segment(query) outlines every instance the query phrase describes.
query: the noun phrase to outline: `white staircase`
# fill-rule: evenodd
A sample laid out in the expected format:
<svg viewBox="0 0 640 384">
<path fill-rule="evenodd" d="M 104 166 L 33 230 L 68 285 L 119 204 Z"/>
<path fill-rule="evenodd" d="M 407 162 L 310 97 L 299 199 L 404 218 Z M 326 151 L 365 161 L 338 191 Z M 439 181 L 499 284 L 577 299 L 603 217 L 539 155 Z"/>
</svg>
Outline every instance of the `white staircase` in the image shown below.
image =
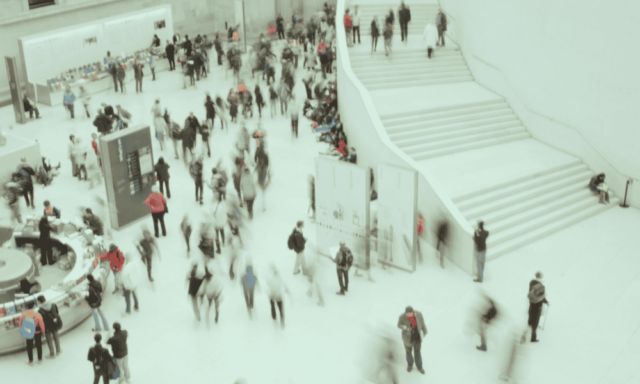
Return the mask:
<svg viewBox="0 0 640 384">
<path fill-rule="evenodd" d="M 596 196 L 586 188 L 592 173 L 582 162 L 534 140 L 505 100 L 490 92 L 492 97 L 480 96 L 482 92 L 468 93 L 463 90 L 474 91 L 482 87 L 475 83 L 459 48 L 447 41 L 447 47 L 438 47 L 432 59 L 427 58 L 426 49 L 421 46 L 422 32 L 428 22 L 434 21 L 439 8 L 437 4 L 411 5 L 412 19 L 407 43 L 399 43 L 399 26 L 397 20 L 397 4 L 377 5 L 360 4 L 362 44 L 348 49 L 353 72 L 376 99 L 381 120 L 392 142 L 422 166 L 438 164 L 440 178 L 458 181 L 459 193 L 450 190 L 455 204 L 474 228 L 478 219 L 482 219 L 490 233 L 487 257 L 493 259 L 569 226 L 616 205 L 619 199 L 612 196 L 610 205 L 599 204 Z M 363 37 L 370 35 L 370 22 L 375 14 L 382 24 L 390 9 L 394 10 L 396 18 L 391 58 L 385 56 L 383 44 L 378 43 L 378 52 L 372 54 Z M 471 163 L 485 164 L 487 156 L 497 159 L 486 168 L 469 171 L 464 165 Z M 524 155 L 525 163 L 517 162 L 518 154 Z M 441 95 L 446 95 L 444 102 L 438 102 Z M 465 168 L 462 172 L 457 168 L 460 163 Z"/>
<path fill-rule="evenodd" d="M 620 199 L 612 196 L 610 205 L 598 204 L 598 198 L 586 187 L 593 174 L 580 160 L 572 162 L 541 173 L 525 175 L 519 179 L 456 198 L 454 201 L 470 224 L 475 227 L 478 220 L 482 219 L 490 233 L 487 243 L 487 259 L 494 259 L 531 242 L 558 231 L 616 205 Z"/>
<path fill-rule="evenodd" d="M 381 119 L 390 138 L 398 147 L 417 161 L 458 152 L 490 146 L 518 140 L 526 139 L 531 136 L 505 101 L 501 100 L 495 100 L 463 105 L 456 105 L 445 108 L 417 110 L 410 114 L 383 115 Z"/>
<path fill-rule="evenodd" d="M 469 81 L 473 81 L 472 75 L 460 50 L 456 47 L 451 46 L 438 49 L 430 60 L 425 49 L 398 50 L 393 52 L 391 60 L 385 56 L 383 44 L 378 43 L 378 52 L 372 56 L 370 52 L 350 52 L 351 64 L 353 70 L 365 87 L 370 90 L 375 90 L 423 85 L 428 85 Z"/>
<path fill-rule="evenodd" d="M 371 32 L 370 26 L 374 16 L 378 16 L 378 22 L 381 34 L 387 16 L 392 8 L 395 18 L 394 25 L 394 34 L 400 35 L 400 27 L 398 17 L 398 10 L 400 2 L 390 4 L 358 4 L 359 11 L 361 16 L 360 21 L 360 31 L 361 35 L 370 36 Z M 409 6 L 411 13 L 411 20 L 408 24 L 408 34 L 413 35 L 422 35 L 424 29 L 429 22 L 436 23 L 436 18 L 439 8 L 439 4 L 412 4 L 408 1 L 404 2 Z M 351 14 L 353 15 L 354 6 L 350 6 Z"/>
</svg>

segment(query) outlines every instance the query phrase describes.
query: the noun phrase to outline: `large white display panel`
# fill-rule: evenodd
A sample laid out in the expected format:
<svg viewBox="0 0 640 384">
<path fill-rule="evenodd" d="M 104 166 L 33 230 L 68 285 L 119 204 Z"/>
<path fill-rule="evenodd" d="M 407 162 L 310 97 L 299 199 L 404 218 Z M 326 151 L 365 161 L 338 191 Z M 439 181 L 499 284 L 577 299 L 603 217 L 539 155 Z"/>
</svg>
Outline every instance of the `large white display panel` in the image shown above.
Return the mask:
<svg viewBox="0 0 640 384">
<path fill-rule="evenodd" d="M 331 248 L 337 247 L 340 241 L 344 241 L 351 250 L 354 256 L 354 263 L 364 269 L 368 269 L 369 235 L 369 204 L 370 200 L 369 181 L 369 169 L 345 162 L 319 157 L 316 161 L 316 180 L 315 184 L 317 241 L 318 251 L 324 254 L 328 254 Z M 331 257 L 336 257 L 332 253 Z"/>
<path fill-rule="evenodd" d="M 88 64 L 98 62 L 102 63 L 107 51 L 111 52 L 112 56 L 119 56 L 123 53 L 130 53 L 150 46 L 154 34 L 158 35 L 164 45 L 165 40 L 170 40 L 173 35 L 173 26 L 171 5 L 163 5 L 113 17 L 21 38 L 23 60 L 29 82 L 45 84 L 47 79 L 54 77 L 73 68 L 83 67 Z"/>
<path fill-rule="evenodd" d="M 381 164 L 378 168 L 378 262 L 389 264 L 402 269 L 413 271 L 416 267 L 417 221 L 417 191 L 418 179 L 416 170 L 407 169 L 388 164 Z"/>
</svg>

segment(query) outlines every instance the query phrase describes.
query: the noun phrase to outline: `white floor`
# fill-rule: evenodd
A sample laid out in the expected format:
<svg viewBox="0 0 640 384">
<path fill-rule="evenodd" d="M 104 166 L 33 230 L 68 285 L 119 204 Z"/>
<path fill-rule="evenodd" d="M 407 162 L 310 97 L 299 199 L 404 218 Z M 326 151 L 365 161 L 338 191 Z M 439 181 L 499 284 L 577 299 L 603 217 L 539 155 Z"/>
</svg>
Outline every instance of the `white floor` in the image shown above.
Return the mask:
<svg viewBox="0 0 640 384">
<path fill-rule="evenodd" d="M 219 323 L 208 328 L 196 323 L 188 301 L 185 276 L 189 265 L 178 226 L 183 214 L 189 212 L 194 222 L 203 215 L 195 202 L 193 185 L 183 164 L 165 150 L 165 158 L 171 166 L 171 213 L 167 216 L 168 238 L 160 238 L 163 259 L 154 265 L 155 286 L 140 275 L 140 312 L 125 317 L 123 297 L 108 294 L 103 306 L 109 322 L 120 321 L 130 334 L 129 352 L 133 383 L 170 383 L 204 379 L 214 383 L 232 383 L 241 376 L 250 384 L 294 384 L 359 383 L 363 366 L 373 364 L 371 325 L 390 333 L 400 343 L 400 332 L 394 325 L 407 304 L 423 312 L 429 332 L 422 348 L 426 376 L 405 371 L 404 353 L 398 349 L 398 369 L 401 383 L 496 383 L 506 343 L 504 335 L 515 325 L 525 326 L 528 283 L 537 269 L 544 272 L 551 309 L 540 343 L 526 346 L 523 383 L 636 383 L 640 381 L 640 310 L 637 305 L 640 294 L 640 264 L 638 260 L 640 211 L 615 208 L 488 264 L 483 287 L 499 302 L 501 317 L 490 336 L 487 354 L 475 350 L 478 340 L 466 327 L 479 286 L 452 265 L 441 270 L 431 250 L 425 250 L 425 261 L 414 274 L 374 269 L 375 284 L 353 277 L 346 298 L 333 294 L 338 288 L 333 264 L 325 262 L 321 279 L 327 307 L 321 308 L 305 295 L 306 280 L 291 273 L 294 256 L 284 243 L 296 220 L 303 218 L 308 207 L 307 175 L 313 172 L 314 156 L 324 147 L 316 143 L 305 120 L 300 121 L 300 138 L 292 143 L 288 118 L 264 119 L 273 170 L 273 183 L 268 191 L 266 212 L 260 212 L 259 198 L 246 255 L 252 258 L 259 280 L 265 275 L 269 262 L 278 266 L 293 295 L 285 300 L 286 330 L 273 326 L 264 290 L 256 294 L 256 317 L 250 322 L 237 280 L 226 284 Z M 81 136 L 88 146 L 94 127 L 79 111 L 75 122 L 66 118 L 63 108 L 40 108 L 44 119 L 14 128 L 13 132 L 23 137 L 38 138 L 43 155 L 62 163 L 63 174 L 47 189 L 36 186 L 36 207 L 48 198 L 67 217 L 77 214 L 80 206 L 93 206 L 87 183 L 72 179 L 66 153 L 69 133 Z M 204 91 L 226 95 L 230 86 L 216 66 L 210 79 L 198 83 L 198 89 L 181 90 L 176 73 L 160 73 L 155 83 L 145 77 L 145 92 L 137 96 L 131 84 L 125 96 L 111 92 L 93 97 L 94 110 L 101 101 L 121 105 L 133 113 L 135 122 L 150 123 L 149 109 L 157 97 L 181 123 L 190 111 L 203 118 Z M 92 342 L 91 319 L 61 338 L 63 353 L 58 359 L 28 368 L 25 352 L 0 357 L 0 373 L 7 382 L 88 383 L 92 377 L 92 368 L 85 355 Z M 236 125 L 228 135 L 216 129 L 212 137 L 213 157 L 204 161 L 207 170 L 222 156 L 228 169 L 230 146 L 238 129 Z M 115 234 L 122 250 L 135 252 L 131 243 L 139 231 L 137 224 Z M 0 109 L 0 124 L 5 130 L 14 117 L 10 107 Z M 315 226 L 307 220 L 305 233 L 313 242 Z M 211 193 L 207 189 L 205 209 L 211 210 Z M 255 128 L 256 118 L 248 122 L 249 129 Z M 297 92 L 300 97 L 305 90 L 298 83 Z M 154 142 L 155 157 L 162 154 Z M 8 214 L 3 209 L 0 216 L 5 222 Z M 223 265 L 228 261 L 224 254 L 220 258 Z"/>
</svg>

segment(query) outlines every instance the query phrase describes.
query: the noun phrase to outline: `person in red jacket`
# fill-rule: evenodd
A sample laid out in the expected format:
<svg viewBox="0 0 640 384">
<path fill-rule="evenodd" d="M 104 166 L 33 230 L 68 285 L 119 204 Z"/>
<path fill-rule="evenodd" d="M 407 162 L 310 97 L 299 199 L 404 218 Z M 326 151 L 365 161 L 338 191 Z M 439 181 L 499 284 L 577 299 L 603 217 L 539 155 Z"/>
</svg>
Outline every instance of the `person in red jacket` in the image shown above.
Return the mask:
<svg viewBox="0 0 640 384">
<path fill-rule="evenodd" d="M 164 214 L 167 212 L 166 207 L 167 202 L 162 193 L 159 192 L 159 188 L 156 184 L 152 188 L 152 192 L 144 202 L 150 209 L 153 219 L 155 237 L 158 238 L 159 236 L 158 226 L 158 222 L 160 222 L 163 236 L 166 236 L 166 230 L 164 220 Z"/>
<path fill-rule="evenodd" d="M 349 13 L 349 9 L 347 8 L 343 19 L 346 35 L 347 44 L 350 48 L 354 44 L 351 44 L 351 38 L 352 28 L 353 22 L 352 24 L 352 19 Z"/>
<path fill-rule="evenodd" d="M 22 314 L 19 319 L 19 327 L 21 327 L 24 318 L 30 318 L 34 320 L 36 328 L 35 334 L 33 339 L 26 339 L 28 357 L 29 359 L 28 365 L 32 365 L 33 361 L 33 352 L 34 340 L 36 348 L 38 357 L 38 363 L 42 363 L 42 337 L 45 333 L 45 327 L 43 319 L 41 314 L 34 311 L 33 309 L 35 305 L 35 301 L 28 301 L 27 304 L 27 310 L 22 312 Z"/>
<path fill-rule="evenodd" d="M 121 272 L 124 264 L 125 259 L 123 254 L 113 242 L 109 247 L 109 251 L 102 255 L 96 255 L 96 259 L 103 260 L 108 260 L 110 263 L 110 269 L 113 271 L 115 288 L 114 293 L 118 292 L 121 284 L 119 276 L 119 272 Z"/>
</svg>

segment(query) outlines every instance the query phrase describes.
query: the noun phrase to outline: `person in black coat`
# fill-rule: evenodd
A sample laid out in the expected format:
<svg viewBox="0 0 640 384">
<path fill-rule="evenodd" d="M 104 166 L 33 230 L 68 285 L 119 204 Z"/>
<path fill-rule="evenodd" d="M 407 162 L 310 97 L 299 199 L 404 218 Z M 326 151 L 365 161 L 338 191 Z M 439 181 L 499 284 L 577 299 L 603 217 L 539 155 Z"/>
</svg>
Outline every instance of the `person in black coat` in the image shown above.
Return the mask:
<svg viewBox="0 0 640 384">
<path fill-rule="evenodd" d="M 216 113 L 215 110 L 215 103 L 214 101 L 208 92 L 206 94 L 205 104 L 204 104 L 206 112 L 206 122 L 210 129 L 213 130 Z"/>
<path fill-rule="evenodd" d="M 167 39 L 167 44 L 165 48 L 165 52 L 170 65 L 170 71 L 171 71 L 175 70 L 175 46 L 168 40 Z"/>
<path fill-rule="evenodd" d="M 276 19 L 276 28 L 278 36 L 278 39 L 283 39 L 285 38 L 284 31 L 284 20 L 281 14 L 278 14 L 278 16 Z"/>
<path fill-rule="evenodd" d="M 408 41 L 408 24 L 411 20 L 411 15 L 409 7 L 406 6 L 403 0 L 399 9 L 398 13 L 399 21 L 401 29 L 401 41 Z"/>
<path fill-rule="evenodd" d="M 41 252 L 41 264 L 44 266 L 49 265 L 53 265 L 54 261 L 52 251 L 52 245 L 50 233 L 53 229 L 49 224 L 46 216 L 42 216 L 39 222 L 38 226 L 40 234 L 39 241 Z"/>
<path fill-rule="evenodd" d="M 169 178 L 170 176 L 168 170 L 170 165 L 165 162 L 163 157 L 159 157 L 157 164 L 156 163 L 155 168 L 158 184 L 159 182 L 160 193 L 164 194 L 163 185 L 166 186 L 167 194 L 167 198 L 171 198 L 169 183 Z"/>
<path fill-rule="evenodd" d="M 440 254 L 440 265 L 444 270 L 444 252 L 439 248 L 442 246 L 446 246 L 447 244 L 449 229 L 448 222 L 445 220 L 443 220 L 437 224 L 437 232 L 436 234 L 438 239 L 436 248 Z"/>
<path fill-rule="evenodd" d="M 439 12 L 437 16 L 436 17 L 436 24 L 438 32 L 438 35 L 437 46 L 445 46 L 445 41 L 444 34 L 447 30 L 447 20 L 446 15 L 441 11 L 443 10 L 439 10 Z"/>
<path fill-rule="evenodd" d="M 486 257 L 486 240 L 489 236 L 489 232 L 484 229 L 484 221 L 479 221 L 476 231 L 474 233 L 473 239 L 476 246 L 476 259 L 477 263 L 478 277 L 473 281 L 481 283 L 483 280 L 483 276 L 484 268 Z"/>
<path fill-rule="evenodd" d="M 94 338 L 96 344 L 92 347 L 89 350 L 87 359 L 92 363 L 94 370 L 94 384 L 98 384 L 101 377 L 103 380 L 103 384 L 109 384 L 110 381 L 108 369 L 108 363 L 113 360 L 113 358 L 107 349 L 103 348 L 101 344 L 102 336 L 100 333 L 95 333 Z"/>
<path fill-rule="evenodd" d="M 378 51 L 377 50 L 377 44 L 378 38 L 380 35 L 377 16 L 374 16 L 374 18 L 371 23 L 371 27 L 372 45 L 372 52 Z"/>
<path fill-rule="evenodd" d="M 537 331 L 542 311 L 543 304 L 550 305 L 546 298 L 546 294 L 545 287 L 542 283 L 542 273 L 537 271 L 536 278 L 530 281 L 528 298 L 530 302 L 528 313 L 528 324 L 532 330 L 530 342 L 538 342 L 537 335 Z"/>
<path fill-rule="evenodd" d="M 255 95 L 255 102 L 258 109 L 260 118 L 261 118 L 261 109 L 267 104 L 265 104 L 263 96 L 260 89 L 259 85 L 256 84 L 254 91 Z"/>
<path fill-rule="evenodd" d="M 193 149 L 195 145 L 197 128 L 199 125 L 197 118 L 191 112 L 190 115 L 185 121 L 185 125 L 181 133 L 182 144 L 183 148 L 183 155 L 186 166 L 188 164 L 187 155 L 187 148 L 193 159 Z"/>
<path fill-rule="evenodd" d="M 296 254 L 296 259 L 294 267 L 294 275 L 300 273 L 300 268 L 301 266 L 304 272 L 306 269 L 306 265 L 304 256 L 304 252 L 306 240 L 302 232 L 304 225 L 304 221 L 298 221 L 297 224 L 292 233 L 293 239 L 293 249 Z"/>
<path fill-rule="evenodd" d="M 190 57 L 192 54 L 193 47 L 192 43 L 189 39 L 188 35 L 185 35 L 185 41 L 182 45 L 182 47 L 185 49 L 185 53 L 187 57 Z"/>
</svg>

